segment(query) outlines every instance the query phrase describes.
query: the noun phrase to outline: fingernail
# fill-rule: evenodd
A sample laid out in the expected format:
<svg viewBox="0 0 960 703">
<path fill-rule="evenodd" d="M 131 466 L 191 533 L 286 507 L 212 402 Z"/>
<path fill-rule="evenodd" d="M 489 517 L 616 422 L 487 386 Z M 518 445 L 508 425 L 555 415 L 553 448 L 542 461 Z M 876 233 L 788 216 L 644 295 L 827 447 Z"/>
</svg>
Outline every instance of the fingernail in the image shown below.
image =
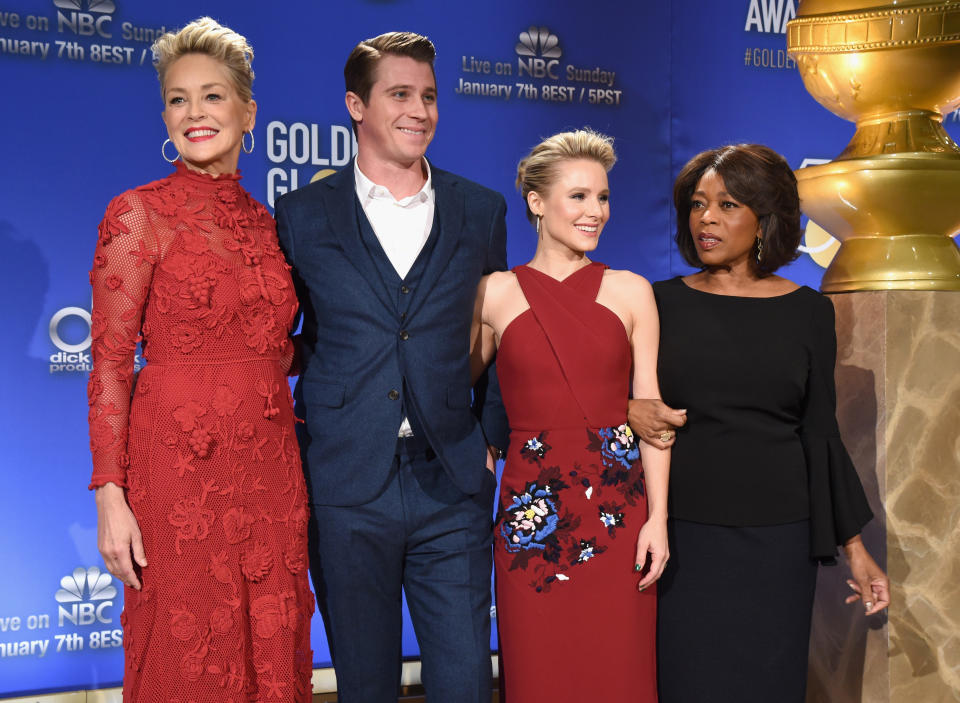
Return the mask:
<svg viewBox="0 0 960 703">
<path fill-rule="evenodd" d="M 642 566 L 639 564 L 635 564 L 633 570 L 638 573 L 639 572 L 642 570 Z"/>
</svg>

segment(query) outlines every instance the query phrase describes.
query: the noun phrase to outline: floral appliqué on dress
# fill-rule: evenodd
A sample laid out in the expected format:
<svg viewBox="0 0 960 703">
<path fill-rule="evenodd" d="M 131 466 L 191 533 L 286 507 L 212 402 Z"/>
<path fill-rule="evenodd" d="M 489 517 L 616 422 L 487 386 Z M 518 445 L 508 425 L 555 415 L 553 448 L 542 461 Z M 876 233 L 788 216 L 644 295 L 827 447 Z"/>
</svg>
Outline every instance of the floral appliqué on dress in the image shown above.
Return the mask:
<svg viewBox="0 0 960 703">
<path fill-rule="evenodd" d="M 545 594 L 556 584 L 575 578 L 573 569 L 603 554 L 607 549 L 596 536 L 605 533 L 611 539 L 616 539 L 618 532 L 627 526 L 624 515 L 625 502 L 636 506 L 639 497 L 644 495 L 643 472 L 638 463 L 640 455 L 632 430 L 626 424 L 587 432 L 587 449 L 596 460 L 589 463 L 577 463 L 568 469 L 546 465 L 545 458 L 551 447 L 547 442 L 549 431 L 544 431 L 526 441 L 520 451 L 520 457 L 541 467 L 535 481 L 528 481 L 521 492 L 502 490 L 497 528 L 505 550 L 514 555 L 509 568 L 528 571 L 531 577 L 530 586 Z M 579 489 L 586 500 L 597 502 L 597 523 L 586 521 L 564 507 L 564 498 Z"/>
</svg>

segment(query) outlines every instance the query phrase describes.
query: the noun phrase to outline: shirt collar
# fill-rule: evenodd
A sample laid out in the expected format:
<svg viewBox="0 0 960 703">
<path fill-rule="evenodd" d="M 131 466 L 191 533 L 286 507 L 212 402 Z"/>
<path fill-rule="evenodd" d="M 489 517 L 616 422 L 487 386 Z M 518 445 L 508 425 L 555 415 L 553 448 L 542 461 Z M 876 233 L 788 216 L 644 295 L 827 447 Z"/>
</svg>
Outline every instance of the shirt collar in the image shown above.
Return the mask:
<svg viewBox="0 0 960 703">
<path fill-rule="evenodd" d="M 402 207 L 406 207 L 420 203 L 424 203 L 433 200 L 432 177 L 430 165 L 427 159 L 423 157 L 423 162 L 426 173 L 426 179 L 422 188 L 417 193 L 397 201 L 386 187 L 377 184 L 372 181 L 360 170 L 358 162 L 354 159 L 355 190 L 362 203 L 365 204 L 373 200 L 389 200 L 395 202 Z"/>
</svg>

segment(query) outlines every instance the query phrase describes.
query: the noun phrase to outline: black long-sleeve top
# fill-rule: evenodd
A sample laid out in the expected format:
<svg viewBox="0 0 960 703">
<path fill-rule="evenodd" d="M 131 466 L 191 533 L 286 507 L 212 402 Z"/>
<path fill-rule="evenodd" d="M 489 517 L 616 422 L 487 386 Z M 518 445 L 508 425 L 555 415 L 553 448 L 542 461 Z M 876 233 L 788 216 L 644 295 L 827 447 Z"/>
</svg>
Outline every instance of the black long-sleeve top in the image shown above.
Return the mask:
<svg viewBox="0 0 960 703">
<path fill-rule="evenodd" d="M 773 525 L 809 519 L 811 523 L 811 556 L 831 560 L 838 545 L 860 532 L 872 515 L 859 480 L 840 438 L 835 415 L 836 398 L 833 374 L 836 356 L 833 306 L 828 299 L 806 286 L 781 296 L 758 298 L 718 295 L 692 289 L 678 277 L 654 284 L 661 329 L 658 369 L 661 393 L 668 406 L 688 409 L 688 422 L 680 431 L 672 452 L 669 511 L 676 518 L 704 523 L 737 526 Z"/>
</svg>

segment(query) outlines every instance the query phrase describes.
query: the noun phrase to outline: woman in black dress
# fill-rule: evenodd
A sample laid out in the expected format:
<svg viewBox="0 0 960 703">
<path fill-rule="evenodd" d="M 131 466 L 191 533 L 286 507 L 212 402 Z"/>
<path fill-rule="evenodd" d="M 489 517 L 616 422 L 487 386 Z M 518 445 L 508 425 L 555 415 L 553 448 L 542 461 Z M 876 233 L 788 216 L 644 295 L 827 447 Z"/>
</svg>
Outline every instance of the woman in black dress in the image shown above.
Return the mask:
<svg viewBox="0 0 960 703">
<path fill-rule="evenodd" d="M 802 703 L 805 698 L 808 646 L 817 564 L 832 561 L 842 544 L 853 576 L 849 601 L 862 600 L 868 616 L 889 605 L 889 580 L 864 548 L 859 532 L 872 516 L 858 478 L 841 441 L 835 417 L 834 369 L 836 350 L 833 304 L 822 295 L 774 274 L 775 269 L 796 258 L 800 235 L 800 210 L 795 177 L 785 160 L 766 146 L 738 145 L 702 152 L 684 167 L 674 186 L 679 251 L 700 272 L 653 284 L 661 321 L 658 374 L 665 405 L 650 401 L 631 402 L 630 424 L 654 446 L 673 446 L 669 499 L 671 560 L 660 582 L 658 632 L 660 703 Z"/>
</svg>

